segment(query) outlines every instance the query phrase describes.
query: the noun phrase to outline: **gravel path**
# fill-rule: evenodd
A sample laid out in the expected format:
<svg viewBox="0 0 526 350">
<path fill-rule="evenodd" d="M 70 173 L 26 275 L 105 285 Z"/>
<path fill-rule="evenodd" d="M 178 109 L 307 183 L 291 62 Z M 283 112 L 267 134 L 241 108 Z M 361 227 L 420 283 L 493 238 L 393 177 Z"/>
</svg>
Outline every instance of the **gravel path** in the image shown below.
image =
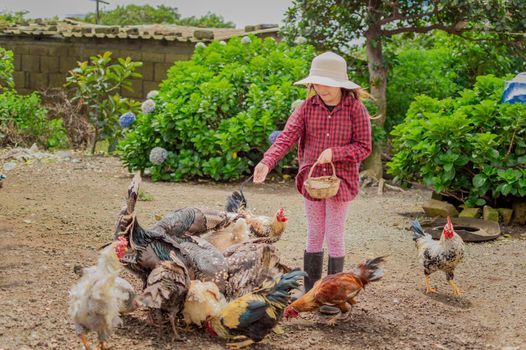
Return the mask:
<svg viewBox="0 0 526 350">
<path fill-rule="evenodd" d="M 420 204 L 431 196 L 428 191 L 387 192 L 380 197 L 374 188 L 366 188 L 351 205 L 346 242 L 347 255 L 346 268 L 365 258 L 387 255 L 385 278 L 369 287 L 359 296 L 350 321 L 333 327 L 326 326 L 320 316 L 310 315 L 283 324 L 285 335 L 272 335 L 255 349 L 526 349 L 526 257 L 526 229 L 515 229 L 512 237 L 483 244 L 467 244 L 465 262 L 459 267 L 456 275 L 459 286 L 466 293 L 460 298 L 453 298 L 444 276 L 438 273 L 431 280 L 440 293 L 432 296 L 424 294 L 424 280 L 408 227 L 408 216 L 420 214 Z M 77 161 L 34 162 L 19 165 L 8 173 L 8 178 L 0 192 L 0 349 L 82 349 L 67 316 L 68 289 L 75 283 L 76 277 L 72 271 L 75 265 L 90 265 L 95 262 L 98 247 L 111 239 L 117 212 L 122 207 L 130 176 L 116 158 L 79 156 Z M 291 181 L 283 183 L 275 182 L 261 186 L 248 185 L 245 192 L 251 206 L 258 213 L 271 215 L 278 207 L 285 206 L 290 225 L 278 246 L 285 262 L 293 266 L 301 266 L 306 232 L 302 198 L 296 192 Z M 139 202 L 137 206 L 138 218 L 147 227 L 155 221 L 155 217 L 175 208 L 186 206 L 201 206 L 222 209 L 225 197 L 238 185 L 203 183 L 152 183 L 144 180 L 142 187 L 152 200 Z M 110 339 L 114 349 L 223 349 L 224 341 L 210 338 L 202 332 L 193 332 L 184 343 L 171 343 L 167 332 L 159 338 L 158 331 L 145 325 L 143 311 L 137 311 L 124 318 L 124 326 Z M 132 275 L 124 275 L 138 287 L 138 282 Z"/>
</svg>

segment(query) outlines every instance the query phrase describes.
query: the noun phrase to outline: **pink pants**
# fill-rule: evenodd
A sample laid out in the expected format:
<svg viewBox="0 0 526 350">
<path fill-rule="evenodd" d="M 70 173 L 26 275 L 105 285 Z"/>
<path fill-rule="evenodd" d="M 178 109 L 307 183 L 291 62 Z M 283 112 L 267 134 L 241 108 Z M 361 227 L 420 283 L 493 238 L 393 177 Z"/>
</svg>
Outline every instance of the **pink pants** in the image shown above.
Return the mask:
<svg viewBox="0 0 526 350">
<path fill-rule="evenodd" d="M 321 252 L 323 248 L 324 237 L 327 242 L 329 256 L 334 257 L 341 257 L 345 255 L 344 232 L 344 228 L 347 214 L 347 210 L 350 202 L 342 202 L 329 198 L 329 199 L 318 201 L 312 201 L 305 199 L 305 204 L 308 229 L 308 235 L 306 251 L 310 253 Z"/>
</svg>

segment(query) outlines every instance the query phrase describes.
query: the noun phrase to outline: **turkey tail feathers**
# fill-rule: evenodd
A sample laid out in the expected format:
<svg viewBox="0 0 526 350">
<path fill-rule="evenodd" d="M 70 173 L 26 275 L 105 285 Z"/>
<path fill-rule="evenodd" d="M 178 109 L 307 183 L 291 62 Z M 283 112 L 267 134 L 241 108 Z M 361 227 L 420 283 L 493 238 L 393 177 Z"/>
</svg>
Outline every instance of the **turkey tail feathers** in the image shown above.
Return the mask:
<svg viewBox="0 0 526 350">
<path fill-rule="evenodd" d="M 140 172 L 136 172 L 136 173 L 131 182 L 128 188 L 127 209 L 128 216 L 134 212 L 136 203 L 138 198 L 139 188 L 142 179 L 141 178 Z"/>
<path fill-rule="evenodd" d="M 423 230 L 422 226 L 421 225 L 418 220 L 413 220 L 415 221 L 411 221 L 411 228 L 413 232 L 413 240 L 415 241 L 425 236 L 426 234 Z"/>
<path fill-rule="evenodd" d="M 373 259 L 369 259 L 362 263 L 357 266 L 353 272 L 355 275 L 361 279 L 364 285 L 365 285 L 371 282 L 377 281 L 382 278 L 384 274 L 384 270 L 379 267 L 380 263 L 385 262 L 385 257 L 381 256 Z"/>
<path fill-rule="evenodd" d="M 225 212 L 239 213 L 239 210 L 246 209 L 248 205 L 247 201 L 243 193 L 243 188 L 245 184 L 251 180 L 253 176 L 248 177 L 240 186 L 239 192 L 235 191 L 229 196 L 227 198 L 225 206 Z"/>
</svg>

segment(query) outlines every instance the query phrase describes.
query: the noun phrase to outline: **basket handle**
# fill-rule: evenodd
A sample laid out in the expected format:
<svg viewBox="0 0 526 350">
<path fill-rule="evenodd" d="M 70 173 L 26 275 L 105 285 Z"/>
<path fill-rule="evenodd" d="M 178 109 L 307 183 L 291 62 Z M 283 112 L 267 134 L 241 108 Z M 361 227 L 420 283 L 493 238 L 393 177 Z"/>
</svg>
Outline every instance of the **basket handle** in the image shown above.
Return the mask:
<svg viewBox="0 0 526 350">
<path fill-rule="evenodd" d="M 313 171 L 314 169 L 317 165 L 322 165 L 317 161 L 316 161 L 311 168 L 308 175 L 308 179 L 310 179 Z M 333 170 L 332 176 L 336 176 L 335 167 L 333 162 L 331 161 L 330 163 L 332 167 L 332 172 Z"/>
</svg>

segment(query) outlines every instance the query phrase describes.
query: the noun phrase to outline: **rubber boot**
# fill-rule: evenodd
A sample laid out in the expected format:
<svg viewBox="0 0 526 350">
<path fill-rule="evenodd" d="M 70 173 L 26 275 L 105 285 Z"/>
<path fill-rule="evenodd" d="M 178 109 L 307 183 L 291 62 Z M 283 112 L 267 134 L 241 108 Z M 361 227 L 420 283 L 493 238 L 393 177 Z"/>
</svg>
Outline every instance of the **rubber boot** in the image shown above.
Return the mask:
<svg viewBox="0 0 526 350">
<path fill-rule="evenodd" d="M 344 257 L 329 257 L 328 266 L 328 275 L 330 275 L 338 273 L 343 271 L 344 263 Z M 340 309 L 336 307 L 327 305 L 324 305 L 319 308 L 319 312 L 323 314 L 330 315 L 334 315 L 339 313 Z"/>
<path fill-rule="evenodd" d="M 293 301 L 296 300 L 302 296 L 312 288 L 315 282 L 321 278 L 323 263 L 323 252 L 309 253 L 305 251 L 304 254 L 304 270 L 308 276 L 304 277 L 304 285 L 303 289 L 292 295 L 291 298 Z"/>
</svg>

